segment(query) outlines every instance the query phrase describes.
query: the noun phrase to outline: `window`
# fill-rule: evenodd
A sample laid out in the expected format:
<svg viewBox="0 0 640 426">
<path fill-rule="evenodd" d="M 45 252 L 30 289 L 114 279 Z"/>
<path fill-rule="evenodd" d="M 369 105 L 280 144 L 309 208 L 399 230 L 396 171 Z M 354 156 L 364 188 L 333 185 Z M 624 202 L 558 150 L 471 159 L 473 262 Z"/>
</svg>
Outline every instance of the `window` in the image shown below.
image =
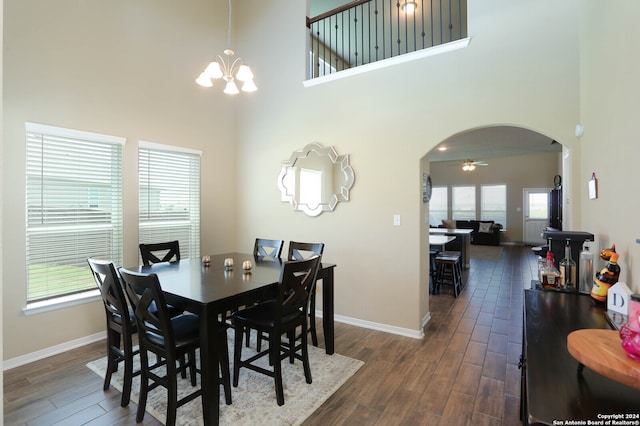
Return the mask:
<svg viewBox="0 0 640 426">
<path fill-rule="evenodd" d="M 441 224 L 443 219 L 444 220 L 448 219 L 448 195 L 447 187 L 432 187 L 432 195 L 429 204 L 429 224 L 432 226 L 437 226 Z"/>
<path fill-rule="evenodd" d="M 452 186 L 452 219 L 457 220 L 476 220 L 476 205 L 475 186 Z"/>
<path fill-rule="evenodd" d="M 496 223 L 502 224 L 504 229 L 506 226 L 506 207 L 507 203 L 506 196 L 506 185 L 485 185 L 481 186 L 481 220 L 492 220 Z"/>
<path fill-rule="evenodd" d="M 96 257 L 113 260 L 116 264 L 122 264 L 122 148 L 126 140 L 121 138 L 31 123 L 26 123 L 26 246 L 27 302 L 31 303 L 95 289 L 95 284 L 87 263 L 87 258 Z"/>
<path fill-rule="evenodd" d="M 140 142 L 138 153 L 139 189 L 139 243 L 154 243 L 177 240 L 179 241 L 181 257 L 199 257 L 200 247 L 200 152 L 145 142 Z"/>
</svg>

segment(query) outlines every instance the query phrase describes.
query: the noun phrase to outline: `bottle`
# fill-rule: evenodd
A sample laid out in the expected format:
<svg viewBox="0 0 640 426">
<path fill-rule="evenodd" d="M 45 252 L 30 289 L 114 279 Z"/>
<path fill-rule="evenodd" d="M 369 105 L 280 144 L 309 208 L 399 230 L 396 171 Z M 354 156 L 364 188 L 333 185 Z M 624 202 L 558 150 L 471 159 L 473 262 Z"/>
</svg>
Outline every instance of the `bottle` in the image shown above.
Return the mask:
<svg viewBox="0 0 640 426">
<path fill-rule="evenodd" d="M 568 238 L 565 248 L 565 256 L 562 260 L 559 265 L 560 281 L 560 287 L 563 289 L 572 291 L 576 291 L 576 262 L 572 259 L 570 241 Z"/>
<path fill-rule="evenodd" d="M 591 298 L 599 305 L 606 305 L 608 289 L 619 281 L 620 268 L 618 264 L 619 254 L 614 252 L 612 253 L 608 263 L 605 266 L 597 275 L 590 293 Z"/>
<path fill-rule="evenodd" d="M 580 282 L 578 288 L 579 292 L 584 293 L 589 293 L 591 289 L 593 283 L 594 275 L 593 270 L 594 254 L 590 251 L 589 242 L 585 241 L 583 249 L 580 253 L 579 258 L 579 278 Z"/>
<path fill-rule="evenodd" d="M 559 272 L 555 267 L 553 253 L 549 251 L 546 256 L 546 262 L 545 266 L 542 271 L 542 284 L 543 288 L 548 289 L 557 289 L 558 285 L 559 277 Z"/>
</svg>

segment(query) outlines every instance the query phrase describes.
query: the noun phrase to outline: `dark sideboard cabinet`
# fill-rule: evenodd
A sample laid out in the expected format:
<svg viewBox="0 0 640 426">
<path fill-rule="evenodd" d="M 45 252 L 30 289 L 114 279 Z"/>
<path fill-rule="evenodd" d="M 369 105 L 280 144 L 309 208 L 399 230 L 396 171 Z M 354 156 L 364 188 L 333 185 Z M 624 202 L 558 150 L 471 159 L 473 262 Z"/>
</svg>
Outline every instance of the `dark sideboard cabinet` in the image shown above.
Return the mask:
<svg viewBox="0 0 640 426">
<path fill-rule="evenodd" d="M 565 424 L 568 420 L 597 421 L 603 420 L 605 415 L 616 414 L 632 421 L 640 421 L 640 390 L 616 382 L 594 372 L 585 367 L 582 373 L 578 373 L 578 363 L 567 350 L 567 335 L 573 331 L 580 329 L 611 329 L 605 315 L 605 309 L 594 305 L 588 295 L 531 289 L 526 289 L 525 293 L 523 339 L 523 349 L 520 365 L 522 369 L 521 394 L 521 414 L 524 425 L 542 425 Z"/>
</svg>

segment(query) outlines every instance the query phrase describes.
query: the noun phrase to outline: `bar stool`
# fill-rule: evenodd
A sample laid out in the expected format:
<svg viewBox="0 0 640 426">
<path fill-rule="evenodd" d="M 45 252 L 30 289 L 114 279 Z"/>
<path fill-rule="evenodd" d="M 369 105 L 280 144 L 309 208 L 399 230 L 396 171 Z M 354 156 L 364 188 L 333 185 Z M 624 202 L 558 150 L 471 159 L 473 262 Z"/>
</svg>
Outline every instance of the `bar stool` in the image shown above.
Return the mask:
<svg viewBox="0 0 640 426">
<path fill-rule="evenodd" d="M 461 256 L 460 252 L 445 251 L 435 256 L 436 272 L 436 278 L 434 284 L 434 293 L 437 292 L 442 284 L 451 284 L 453 288 L 454 297 L 457 297 L 461 290 L 462 284 L 462 277 Z"/>
<path fill-rule="evenodd" d="M 436 256 L 440 253 L 440 251 L 436 249 L 431 248 L 430 251 L 430 281 L 429 290 L 432 295 L 435 291 L 435 285 L 437 274 L 437 269 L 435 261 Z"/>
</svg>

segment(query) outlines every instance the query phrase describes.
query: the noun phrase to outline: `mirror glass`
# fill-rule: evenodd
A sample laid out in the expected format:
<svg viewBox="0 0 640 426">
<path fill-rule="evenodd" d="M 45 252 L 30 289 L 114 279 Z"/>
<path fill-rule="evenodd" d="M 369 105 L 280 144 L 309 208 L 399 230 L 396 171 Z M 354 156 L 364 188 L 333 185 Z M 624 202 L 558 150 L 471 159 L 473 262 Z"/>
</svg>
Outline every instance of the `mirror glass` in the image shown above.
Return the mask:
<svg viewBox="0 0 640 426">
<path fill-rule="evenodd" d="M 282 162 L 281 172 L 278 177 L 278 186 L 281 192 L 281 201 L 290 203 L 295 210 L 300 210 L 310 216 L 316 216 L 325 211 L 332 211 L 339 201 L 349 201 L 349 192 L 354 182 L 354 173 L 349 163 L 349 155 L 339 156 L 333 147 L 324 147 L 318 143 L 312 143 L 307 145 L 301 150 L 294 151 L 289 160 Z"/>
</svg>

